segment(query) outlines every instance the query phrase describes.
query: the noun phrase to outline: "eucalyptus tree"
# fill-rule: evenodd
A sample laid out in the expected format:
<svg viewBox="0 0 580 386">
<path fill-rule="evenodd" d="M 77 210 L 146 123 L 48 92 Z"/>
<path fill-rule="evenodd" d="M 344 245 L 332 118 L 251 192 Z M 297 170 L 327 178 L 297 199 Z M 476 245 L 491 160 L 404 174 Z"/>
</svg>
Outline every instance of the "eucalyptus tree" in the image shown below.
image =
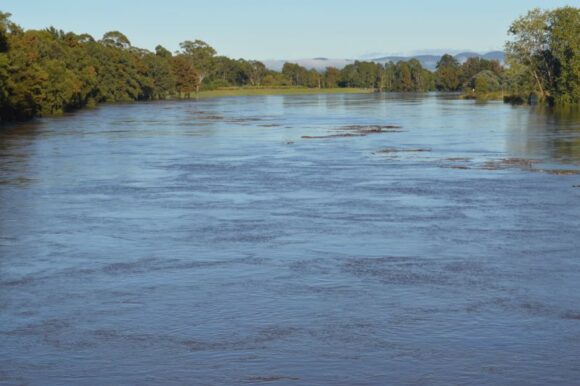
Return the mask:
<svg viewBox="0 0 580 386">
<path fill-rule="evenodd" d="M 247 62 L 248 66 L 248 78 L 252 86 L 261 86 L 264 78 L 267 74 L 267 70 L 266 66 L 261 62 L 256 60 L 252 60 Z"/>
<path fill-rule="evenodd" d="M 171 64 L 172 73 L 175 79 L 175 89 L 179 97 L 183 97 L 184 95 L 189 98 L 191 93 L 195 91 L 198 85 L 198 79 L 196 71 L 189 57 L 183 54 L 179 54 L 172 57 Z"/>
<path fill-rule="evenodd" d="M 182 50 L 181 54 L 190 60 L 195 73 L 196 83 L 195 89 L 196 93 L 199 93 L 200 88 L 205 78 L 211 74 L 215 67 L 215 60 L 216 50 L 205 42 L 200 40 L 196 40 L 194 41 L 185 41 L 179 44 Z"/>
<path fill-rule="evenodd" d="M 170 58 L 172 57 L 172 53 L 164 47 L 161 45 L 157 45 L 155 48 L 155 55 L 162 58 Z"/>
<path fill-rule="evenodd" d="M 340 78 L 340 70 L 335 67 L 327 67 L 325 71 L 323 76 L 324 78 L 324 87 L 327 88 L 333 88 L 338 87 L 338 83 Z"/>
<path fill-rule="evenodd" d="M 291 63 L 287 62 L 288 63 L 284 63 L 282 70 L 282 75 L 286 77 L 289 81 L 292 86 L 302 86 L 306 85 L 308 74 L 308 70 L 300 65 L 295 63 Z"/>
<path fill-rule="evenodd" d="M 123 49 L 127 49 L 131 47 L 131 44 L 128 38 L 122 33 L 118 31 L 111 31 L 104 34 L 101 40 L 101 43 L 108 46 Z"/>
<path fill-rule="evenodd" d="M 315 69 L 309 69 L 306 75 L 306 82 L 305 86 L 311 88 L 322 88 L 322 75 Z"/>
<path fill-rule="evenodd" d="M 383 80 L 384 90 L 387 91 L 394 91 L 395 89 L 395 80 L 396 66 L 393 62 L 389 62 L 384 64 L 383 71 Z"/>
</svg>

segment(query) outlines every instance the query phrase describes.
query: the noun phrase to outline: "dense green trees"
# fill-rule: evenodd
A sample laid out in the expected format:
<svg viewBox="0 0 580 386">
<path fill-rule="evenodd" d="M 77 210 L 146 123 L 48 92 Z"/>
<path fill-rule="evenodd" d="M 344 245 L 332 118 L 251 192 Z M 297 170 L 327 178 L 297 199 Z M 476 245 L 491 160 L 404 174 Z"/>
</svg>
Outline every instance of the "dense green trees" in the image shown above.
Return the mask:
<svg viewBox="0 0 580 386">
<path fill-rule="evenodd" d="M 243 61 L 244 68 L 247 78 L 252 86 L 261 86 L 264 78 L 267 73 L 266 66 L 262 62 L 253 60 L 247 62 Z"/>
<path fill-rule="evenodd" d="M 474 57 L 468 58 L 465 62 L 461 64 L 453 57 L 449 55 L 444 55 L 439 62 L 435 74 L 436 88 L 440 91 L 459 91 L 463 90 L 465 94 L 471 97 L 480 96 L 490 93 L 502 90 L 504 82 L 504 69 L 498 61 Z"/>
<path fill-rule="evenodd" d="M 492 60 L 487 60 L 482 58 L 472 57 L 466 60 L 461 66 L 461 77 L 462 83 L 470 79 L 478 74 L 483 71 L 489 71 L 499 77 L 502 75 L 504 70 L 498 61 Z"/>
<path fill-rule="evenodd" d="M 325 88 L 333 88 L 338 87 L 339 79 L 340 81 L 341 72 L 340 70 L 334 67 L 327 67 L 323 75 L 323 84 Z"/>
<path fill-rule="evenodd" d="M 196 81 L 195 88 L 196 86 L 196 92 L 198 92 L 205 78 L 209 76 L 215 70 L 216 62 L 215 58 L 216 53 L 215 49 L 210 46 L 206 43 L 200 40 L 196 40 L 194 41 L 185 41 L 180 44 L 182 51 L 178 54 L 184 57 L 191 65 L 194 70 Z"/>
<path fill-rule="evenodd" d="M 492 71 L 488 70 L 484 70 L 472 76 L 466 84 L 466 87 L 471 90 L 480 94 L 492 93 L 502 90 L 502 80 L 497 74 Z"/>
<path fill-rule="evenodd" d="M 554 83 L 552 92 L 555 102 L 561 104 L 576 104 L 580 103 L 580 8 L 565 7 L 549 12 L 547 23 L 548 33 L 548 45 L 553 59 L 554 75 Z"/>
<path fill-rule="evenodd" d="M 434 77 L 432 73 L 423 67 L 418 60 L 413 59 L 407 62 L 388 63 L 384 65 L 374 62 L 356 61 L 340 70 L 334 67 L 329 67 L 321 73 L 315 70 L 309 70 L 295 63 L 285 63 L 281 74 L 287 81 L 288 85 L 315 88 L 350 87 L 372 89 L 378 91 L 421 92 L 434 90 Z"/>
<path fill-rule="evenodd" d="M 534 9 L 518 19 L 510 26 L 509 33 L 513 39 L 506 44 L 508 62 L 515 76 L 509 83 L 511 93 L 517 96 L 525 97 L 530 94 L 536 94 L 539 99 L 554 104 L 580 104 L 580 8 L 564 7 L 555 10 L 545 11 Z"/>
<path fill-rule="evenodd" d="M 174 98 L 188 98 L 201 90 L 222 87 L 308 87 L 313 88 L 354 87 L 396 92 L 455 91 L 466 90 L 472 97 L 501 90 L 523 101 L 534 94 L 544 101 L 560 104 L 580 104 L 580 10 L 570 6 L 549 11 L 533 10 L 513 23 L 509 30 L 512 40 L 507 44 L 508 66 L 504 69 L 498 62 L 472 57 L 462 64 L 449 54 L 442 57 L 435 72 L 428 71 L 416 60 L 382 64 L 366 61 L 357 61 L 340 69 L 328 67 L 323 72 L 286 62 L 280 72 L 268 70 L 263 63 L 219 56 L 211 46 L 200 40 L 181 42 L 180 51 L 173 53 L 160 45 L 152 52 L 132 46 L 128 37 L 118 31 L 106 32 L 99 41 L 86 34 L 79 35 L 51 28 L 44 30 L 24 30 L 10 20 L 11 14 L 0 12 L 0 121 L 60 113 L 99 103 Z"/>
<path fill-rule="evenodd" d="M 438 63 L 436 72 L 437 76 L 437 89 L 441 91 L 459 91 L 461 84 L 461 68 L 459 62 L 452 56 L 447 54 L 442 57 Z"/>
<path fill-rule="evenodd" d="M 512 39 L 506 44 L 507 68 L 504 69 L 496 62 L 473 58 L 460 65 L 451 56 L 444 56 L 439 63 L 436 72 L 438 81 L 437 89 L 447 91 L 455 91 L 461 89 L 470 89 L 472 93 L 481 94 L 502 90 L 506 92 L 506 99 L 513 101 L 522 101 L 538 99 L 547 103 L 561 105 L 580 104 L 580 8 L 564 7 L 547 11 L 534 9 L 512 23 L 508 32 Z"/>
<path fill-rule="evenodd" d="M 151 88 L 150 95 L 151 99 L 164 99 L 170 97 L 176 88 L 176 83 L 175 74 L 173 73 L 170 59 L 172 54 L 162 46 L 156 46 L 156 53 L 145 52 L 143 58 L 146 68 L 147 77 L 151 79 Z"/>
</svg>

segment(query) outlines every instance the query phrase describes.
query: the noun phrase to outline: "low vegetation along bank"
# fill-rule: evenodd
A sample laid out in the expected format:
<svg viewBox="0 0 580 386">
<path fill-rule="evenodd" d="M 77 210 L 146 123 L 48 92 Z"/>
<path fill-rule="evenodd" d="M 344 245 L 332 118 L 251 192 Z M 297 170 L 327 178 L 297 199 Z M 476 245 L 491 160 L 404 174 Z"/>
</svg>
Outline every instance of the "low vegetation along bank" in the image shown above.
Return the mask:
<svg viewBox="0 0 580 386">
<path fill-rule="evenodd" d="M 198 98 L 230 97 L 228 96 L 253 96 L 276 95 L 296 95 L 329 94 L 358 94 L 375 92 L 373 89 L 365 88 L 328 88 L 320 89 L 316 88 L 296 87 L 260 88 L 244 87 L 230 88 L 221 88 L 213 90 L 209 90 L 199 91 Z"/>
<path fill-rule="evenodd" d="M 42 30 L 24 30 L 11 20 L 11 14 L 0 12 L 0 121 L 31 118 L 37 116 L 58 114 L 104 102 L 120 102 L 163 99 L 237 95 L 249 95 L 380 91 L 412 92 L 439 91 L 462 91 L 466 98 L 489 98 L 501 96 L 511 102 L 536 101 L 561 105 L 574 105 L 580 102 L 580 10 L 570 6 L 549 11 L 533 10 L 513 23 L 509 30 L 511 39 L 506 45 L 507 63 L 505 67 L 498 62 L 473 57 L 462 64 L 450 55 L 443 55 L 434 73 L 426 69 L 415 59 L 386 64 L 358 61 L 341 69 L 329 67 L 322 72 L 286 62 L 281 71 L 268 70 L 260 61 L 228 58 L 217 54 L 214 48 L 200 40 L 181 42 L 179 51 L 173 53 L 159 45 L 154 52 L 132 46 L 128 38 L 119 31 L 108 32 L 99 40 L 89 35 L 63 31 L 52 27 Z"/>
</svg>

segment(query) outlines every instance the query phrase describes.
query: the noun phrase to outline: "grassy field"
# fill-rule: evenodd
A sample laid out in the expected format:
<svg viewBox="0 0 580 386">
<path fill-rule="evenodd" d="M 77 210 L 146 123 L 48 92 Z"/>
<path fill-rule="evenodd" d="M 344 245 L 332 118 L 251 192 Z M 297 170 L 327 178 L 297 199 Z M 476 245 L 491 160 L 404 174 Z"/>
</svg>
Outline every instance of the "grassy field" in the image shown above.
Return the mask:
<svg viewBox="0 0 580 386">
<path fill-rule="evenodd" d="M 200 92 L 198 98 L 205 98 L 226 97 L 235 96 L 250 96 L 273 95 L 304 95 L 327 94 L 354 94 L 371 93 L 375 90 L 370 89 L 348 88 L 330 88 L 326 89 L 308 88 L 227 88 L 214 90 L 204 91 Z"/>
</svg>

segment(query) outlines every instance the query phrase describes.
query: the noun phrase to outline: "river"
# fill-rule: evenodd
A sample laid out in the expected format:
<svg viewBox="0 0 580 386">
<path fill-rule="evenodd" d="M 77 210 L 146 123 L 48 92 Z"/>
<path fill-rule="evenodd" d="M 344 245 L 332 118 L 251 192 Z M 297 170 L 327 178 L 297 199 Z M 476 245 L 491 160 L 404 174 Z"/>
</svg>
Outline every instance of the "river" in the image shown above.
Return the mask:
<svg viewBox="0 0 580 386">
<path fill-rule="evenodd" d="M 580 112 L 459 100 L 446 94 L 320 95 L 239 97 L 190 101 L 107 105 L 56 118 L 45 118 L 0 128 L 0 385 L 224 385 L 247 384 L 306 385 L 572 385 L 580 380 Z"/>
</svg>

